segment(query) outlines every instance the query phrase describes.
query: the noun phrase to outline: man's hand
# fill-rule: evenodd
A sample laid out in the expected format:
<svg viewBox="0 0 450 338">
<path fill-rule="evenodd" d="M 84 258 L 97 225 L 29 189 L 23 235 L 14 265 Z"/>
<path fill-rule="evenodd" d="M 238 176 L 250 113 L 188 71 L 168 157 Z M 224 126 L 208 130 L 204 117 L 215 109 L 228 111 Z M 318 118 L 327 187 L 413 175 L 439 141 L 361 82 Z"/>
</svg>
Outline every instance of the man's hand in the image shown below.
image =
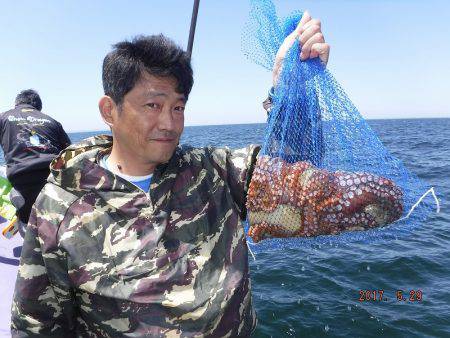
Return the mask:
<svg viewBox="0 0 450 338">
<path fill-rule="evenodd" d="M 299 56 L 301 61 L 314 58 L 319 57 L 323 64 L 326 66 L 329 56 L 330 48 L 329 44 L 325 43 L 324 37 L 321 30 L 321 22 L 317 19 L 313 19 L 307 11 L 305 11 L 297 27 L 290 35 L 286 37 L 283 43 L 278 50 L 275 61 L 273 71 L 273 85 L 275 86 L 281 71 L 283 61 L 288 51 L 297 39 L 299 40 L 302 48 Z"/>
</svg>

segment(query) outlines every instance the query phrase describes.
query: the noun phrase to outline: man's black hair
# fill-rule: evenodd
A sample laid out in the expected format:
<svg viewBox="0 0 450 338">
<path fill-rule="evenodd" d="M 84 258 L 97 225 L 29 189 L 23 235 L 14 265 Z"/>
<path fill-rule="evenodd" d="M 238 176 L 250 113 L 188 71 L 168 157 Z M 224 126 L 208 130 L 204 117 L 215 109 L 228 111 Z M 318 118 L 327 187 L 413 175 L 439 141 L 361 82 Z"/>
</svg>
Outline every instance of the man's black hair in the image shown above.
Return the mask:
<svg viewBox="0 0 450 338">
<path fill-rule="evenodd" d="M 161 34 L 150 36 L 140 36 L 136 37 L 131 41 L 125 41 L 115 44 L 112 51 L 105 56 L 103 63 L 103 69 L 102 76 L 104 93 L 112 98 L 116 104 L 121 104 L 125 95 L 131 90 L 140 79 L 144 70 L 154 76 L 163 77 L 172 77 L 176 79 L 178 85 L 177 92 L 184 94 L 187 99 L 193 85 L 193 72 L 191 66 L 190 59 L 187 53 L 170 39 Z"/>
<path fill-rule="evenodd" d="M 36 90 L 30 89 L 29 89 L 21 91 L 16 97 L 15 100 L 15 106 L 17 106 L 21 104 L 27 104 L 32 106 L 39 111 L 42 110 L 42 103 L 41 99 L 39 95 Z"/>
</svg>

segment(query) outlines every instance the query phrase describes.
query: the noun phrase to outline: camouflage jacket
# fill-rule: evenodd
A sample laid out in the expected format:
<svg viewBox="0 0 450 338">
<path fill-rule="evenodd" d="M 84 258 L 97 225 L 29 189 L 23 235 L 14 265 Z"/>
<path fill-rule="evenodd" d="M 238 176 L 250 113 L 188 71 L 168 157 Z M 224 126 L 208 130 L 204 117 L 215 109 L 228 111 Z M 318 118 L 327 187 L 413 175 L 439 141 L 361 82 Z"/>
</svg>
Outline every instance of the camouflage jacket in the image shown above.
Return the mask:
<svg viewBox="0 0 450 338">
<path fill-rule="evenodd" d="M 152 180 L 149 197 L 135 186 L 98 165 L 101 155 L 111 150 L 112 138 L 108 136 L 97 136 L 70 147 L 52 162 L 49 180 L 35 203 L 25 238 L 12 308 L 12 337 L 36 336 L 49 337 L 135 337 L 248 336 L 257 324 L 252 305 L 246 241 L 241 221 L 245 216 L 245 193 L 258 149 L 252 146 L 234 152 L 226 148 L 202 148 L 178 147 L 169 162 L 156 167 Z"/>
</svg>

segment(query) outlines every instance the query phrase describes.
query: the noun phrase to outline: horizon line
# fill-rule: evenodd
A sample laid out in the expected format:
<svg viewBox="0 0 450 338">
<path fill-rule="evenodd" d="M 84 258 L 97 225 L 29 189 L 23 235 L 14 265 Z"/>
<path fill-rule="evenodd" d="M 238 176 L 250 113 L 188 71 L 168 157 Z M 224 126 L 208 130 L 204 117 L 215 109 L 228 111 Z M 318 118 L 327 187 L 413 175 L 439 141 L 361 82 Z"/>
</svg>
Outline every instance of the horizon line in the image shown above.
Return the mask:
<svg viewBox="0 0 450 338">
<path fill-rule="evenodd" d="M 423 117 L 391 118 L 383 118 L 379 117 L 381 118 L 365 118 L 366 121 L 380 121 L 384 120 L 388 121 L 395 120 L 427 120 L 446 119 L 450 119 L 450 117 Z M 211 124 L 187 125 L 184 127 L 200 127 L 221 126 L 245 125 L 260 124 L 264 124 L 267 122 L 254 122 L 250 123 L 246 122 L 248 123 L 237 123 L 215 124 Z M 80 130 L 66 131 L 69 133 L 80 133 L 103 132 L 111 132 L 106 129 L 95 129 L 91 130 Z"/>
</svg>

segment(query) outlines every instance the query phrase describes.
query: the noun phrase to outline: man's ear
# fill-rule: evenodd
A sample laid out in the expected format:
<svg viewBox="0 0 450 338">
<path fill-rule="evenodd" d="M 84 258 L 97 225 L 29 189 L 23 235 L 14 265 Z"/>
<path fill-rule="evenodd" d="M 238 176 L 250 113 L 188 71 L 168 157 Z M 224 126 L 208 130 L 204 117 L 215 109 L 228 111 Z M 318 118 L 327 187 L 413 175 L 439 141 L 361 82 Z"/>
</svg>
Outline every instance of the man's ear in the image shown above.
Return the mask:
<svg viewBox="0 0 450 338">
<path fill-rule="evenodd" d="M 101 116 L 104 121 L 110 128 L 113 127 L 114 123 L 114 116 L 113 111 L 117 110 L 117 106 L 111 97 L 104 95 L 99 101 L 99 108 Z"/>
</svg>

